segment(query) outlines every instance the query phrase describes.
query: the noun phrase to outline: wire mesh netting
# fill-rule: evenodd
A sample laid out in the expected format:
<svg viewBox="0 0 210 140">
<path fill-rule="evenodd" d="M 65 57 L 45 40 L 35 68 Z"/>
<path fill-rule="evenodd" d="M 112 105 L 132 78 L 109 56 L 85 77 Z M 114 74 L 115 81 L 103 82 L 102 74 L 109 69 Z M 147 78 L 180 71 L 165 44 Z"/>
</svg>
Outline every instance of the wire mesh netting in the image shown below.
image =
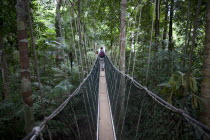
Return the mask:
<svg viewBox="0 0 210 140">
<path fill-rule="evenodd" d="M 39 126 L 35 127 L 31 133 L 23 139 L 32 139 L 30 140 L 39 139 L 48 139 L 53 140 L 66 139 L 64 140 L 73 139 L 78 139 L 91 140 L 96 139 L 97 124 L 98 102 L 99 77 L 99 60 L 97 59 L 94 66 L 90 73 L 83 81 L 77 89 L 71 94 L 69 96 L 55 111 L 42 122 L 41 122 Z"/>
<path fill-rule="evenodd" d="M 105 67 L 107 82 L 108 90 L 114 122 L 117 139 L 125 139 L 129 140 L 134 139 L 144 139 L 149 140 L 155 139 L 160 140 L 164 139 L 177 140 L 191 140 L 210 139 L 210 129 L 204 125 L 192 118 L 181 110 L 174 107 L 153 93 L 148 90 L 137 82 L 132 78 L 128 76 L 123 74 L 118 70 L 114 67 L 110 60 L 106 56 L 105 61 Z"/>
</svg>

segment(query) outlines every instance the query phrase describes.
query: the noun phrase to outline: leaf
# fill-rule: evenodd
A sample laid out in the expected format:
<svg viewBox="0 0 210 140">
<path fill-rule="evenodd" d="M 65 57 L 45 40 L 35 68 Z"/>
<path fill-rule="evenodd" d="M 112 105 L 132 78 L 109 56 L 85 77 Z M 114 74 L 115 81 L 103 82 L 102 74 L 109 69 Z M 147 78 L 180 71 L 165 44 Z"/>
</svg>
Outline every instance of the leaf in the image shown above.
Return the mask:
<svg viewBox="0 0 210 140">
<path fill-rule="evenodd" d="M 170 87 L 168 88 L 173 87 L 168 83 L 162 83 L 156 86 L 163 87 Z"/>
<path fill-rule="evenodd" d="M 194 77 L 190 77 L 189 79 L 190 87 L 193 92 L 196 92 L 198 90 L 197 83 Z"/>
<path fill-rule="evenodd" d="M 192 95 L 192 100 L 191 98 L 192 102 L 193 108 L 198 108 L 198 102 L 199 102 L 197 97 L 194 95 Z"/>
</svg>

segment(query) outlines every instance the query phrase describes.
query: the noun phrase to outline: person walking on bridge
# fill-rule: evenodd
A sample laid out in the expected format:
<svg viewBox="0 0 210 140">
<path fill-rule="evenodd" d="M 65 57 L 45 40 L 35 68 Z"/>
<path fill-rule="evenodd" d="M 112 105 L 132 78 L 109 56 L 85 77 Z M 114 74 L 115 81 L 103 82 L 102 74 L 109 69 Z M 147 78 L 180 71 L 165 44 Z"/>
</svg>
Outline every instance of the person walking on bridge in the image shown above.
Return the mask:
<svg viewBox="0 0 210 140">
<path fill-rule="evenodd" d="M 104 63 L 105 51 L 103 47 L 101 47 L 99 52 L 100 62 L 100 66 L 102 71 L 104 71 Z"/>
<path fill-rule="evenodd" d="M 100 58 L 104 58 L 105 56 L 105 49 L 104 51 L 103 47 L 101 47 L 99 52 L 99 56 Z"/>
</svg>

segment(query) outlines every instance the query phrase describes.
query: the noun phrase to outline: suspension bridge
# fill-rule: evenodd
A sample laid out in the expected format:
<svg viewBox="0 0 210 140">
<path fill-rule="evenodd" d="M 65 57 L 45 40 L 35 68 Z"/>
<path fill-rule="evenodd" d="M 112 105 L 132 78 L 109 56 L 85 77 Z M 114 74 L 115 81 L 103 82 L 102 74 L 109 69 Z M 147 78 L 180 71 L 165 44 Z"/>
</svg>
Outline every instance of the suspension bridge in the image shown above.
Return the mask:
<svg viewBox="0 0 210 140">
<path fill-rule="evenodd" d="M 198 140 L 202 139 L 206 140 L 210 139 L 210 129 L 206 126 L 191 117 L 182 110 L 175 107 L 168 103 L 158 96 L 150 91 L 145 87 L 140 84 L 131 77 L 120 72 L 111 62 L 108 57 L 104 57 L 105 69 L 103 72 L 100 68 L 100 60 L 97 59 L 91 71 L 75 91 L 69 95 L 67 99 L 50 115 L 47 117 L 26 136 L 24 140 L 46 139 L 53 140 L 79 139 L 86 140 L 113 140 L 120 139 L 134 140 L 141 139 L 150 140 L 155 139 L 160 140 L 164 139 L 181 140 Z"/>
</svg>

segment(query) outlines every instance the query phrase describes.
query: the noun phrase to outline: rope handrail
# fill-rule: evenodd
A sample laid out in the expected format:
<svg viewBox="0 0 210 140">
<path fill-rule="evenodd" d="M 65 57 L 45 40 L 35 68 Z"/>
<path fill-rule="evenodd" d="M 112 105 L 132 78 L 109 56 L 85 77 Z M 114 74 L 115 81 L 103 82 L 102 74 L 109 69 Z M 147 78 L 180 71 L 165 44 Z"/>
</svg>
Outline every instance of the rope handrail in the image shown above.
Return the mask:
<svg viewBox="0 0 210 140">
<path fill-rule="evenodd" d="M 92 73 L 95 66 L 100 64 L 96 63 L 98 62 L 98 57 L 97 57 L 91 70 L 87 76 L 86 75 L 86 79 L 85 77 L 82 82 L 72 94 L 68 95 L 68 98 L 56 109 L 48 116 L 44 118 L 45 119 L 41 122 L 40 123 L 37 127 L 36 125 L 29 134 L 22 139 L 25 140 L 29 140 L 27 139 L 33 140 L 37 139 L 36 138 L 44 128 L 49 120 L 53 119 L 54 117 L 62 111 L 70 100 L 72 98 L 77 95 L 82 86 L 87 80 L 91 75 L 91 73 Z"/>
<path fill-rule="evenodd" d="M 178 109 L 178 108 L 170 104 L 166 101 L 154 93 L 147 89 L 148 88 L 144 86 L 139 83 L 134 79 L 128 75 L 123 73 L 113 65 L 113 64 L 107 56 L 106 57 L 107 61 L 109 62 L 116 71 L 125 77 L 126 77 L 130 80 L 132 81 L 132 82 L 137 88 L 142 89 L 159 104 L 172 111 L 181 115 L 188 121 L 193 125 L 198 127 L 204 131 L 207 138 L 210 138 L 210 128 L 205 125 L 202 123 L 193 118 L 184 111 L 182 109 Z"/>
</svg>

